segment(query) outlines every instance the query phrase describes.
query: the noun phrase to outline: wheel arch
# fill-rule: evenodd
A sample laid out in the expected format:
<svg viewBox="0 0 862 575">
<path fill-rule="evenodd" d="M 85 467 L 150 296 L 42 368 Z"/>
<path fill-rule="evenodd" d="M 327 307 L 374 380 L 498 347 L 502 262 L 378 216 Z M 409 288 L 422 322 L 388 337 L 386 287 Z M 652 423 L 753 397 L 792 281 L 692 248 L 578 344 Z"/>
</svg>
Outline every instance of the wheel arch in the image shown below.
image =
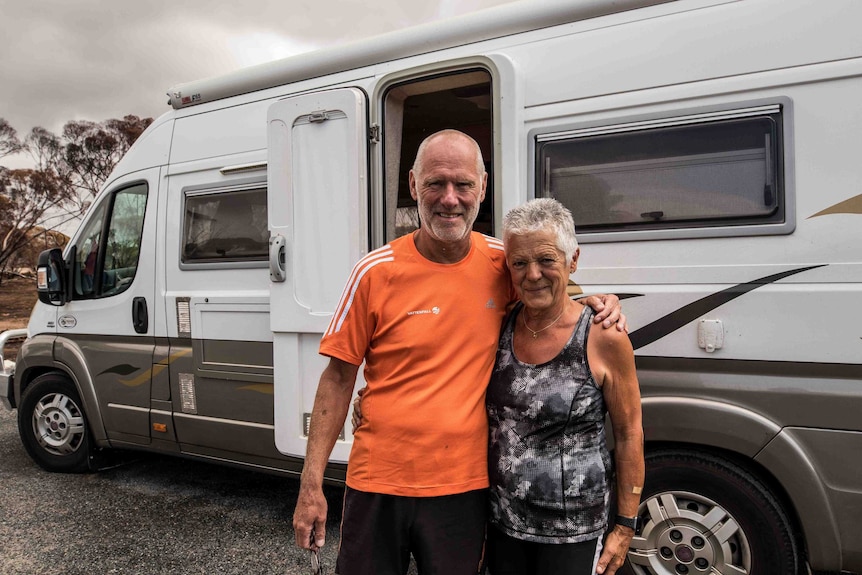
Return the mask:
<svg viewBox="0 0 862 575">
<path fill-rule="evenodd" d="M 705 453 L 725 459 L 742 468 L 764 484 L 781 504 L 794 526 L 799 543 L 809 562 L 818 569 L 839 570 L 841 553 L 836 521 L 829 498 L 812 459 L 808 457 L 803 448 L 775 422 L 760 414 L 745 408 L 712 400 L 672 397 L 645 397 L 642 402 L 646 454 L 672 450 Z"/>
<path fill-rule="evenodd" d="M 809 562 L 815 571 L 838 571 L 842 569 L 842 550 L 840 544 L 841 539 L 838 529 L 838 524 L 823 479 L 817 470 L 814 460 L 807 456 L 804 448 L 788 430 L 783 430 L 757 455 L 754 462 L 781 478 L 781 484 L 794 506 L 794 511 L 800 519 L 802 534 Z"/>
<path fill-rule="evenodd" d="M 646 396 L 642 400 L 642 410 L 645 442 L 663 442 L 702 445 L 720 449 L 752 458 L 781 432 L 781 426 L 760 414 L 738 406 L 713 400 L 683 397 Z"/>
<path fill-rule="evenodd" d="M 27 352 L 19 355 L 21 359 L 16 366 L 15 389 L 18 406 L 26 390 L 33 381 L 44 374 L 55 373 L 69 379 L 76 388 L 83 405 L 94 446 L 104 447 L 108 446 L 107 435 L 104 427 L 96 394 L 84 357 L 81 351 L 64 354 L 64 361 L 55 360 L 53 350 L 54 337 L 42 339 L 37 335 L 24 343 L 28 346 Z"/>
</svg>

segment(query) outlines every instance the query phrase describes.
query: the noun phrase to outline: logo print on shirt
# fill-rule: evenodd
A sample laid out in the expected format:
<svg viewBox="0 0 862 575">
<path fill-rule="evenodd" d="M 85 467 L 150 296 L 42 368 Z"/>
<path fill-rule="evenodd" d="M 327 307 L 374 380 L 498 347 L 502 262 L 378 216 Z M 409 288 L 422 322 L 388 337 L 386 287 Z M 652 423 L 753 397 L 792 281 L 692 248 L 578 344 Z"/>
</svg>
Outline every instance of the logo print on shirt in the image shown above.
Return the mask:
<svg viewBox="0 0 862 575">
<path fill-rule="evenodd" d="M 496 307 L 494 300 L 491 297 L 486 304 L 486 308 L 491 309 L 495 309 Z"/>
<path fill-rule="evenodd" d="M 440 307 L 435 306 L 430 309 L 419 310 L 407 312 L 408 316 L 414 315 L 429 314 L 440 315 Z"/>
</svg>

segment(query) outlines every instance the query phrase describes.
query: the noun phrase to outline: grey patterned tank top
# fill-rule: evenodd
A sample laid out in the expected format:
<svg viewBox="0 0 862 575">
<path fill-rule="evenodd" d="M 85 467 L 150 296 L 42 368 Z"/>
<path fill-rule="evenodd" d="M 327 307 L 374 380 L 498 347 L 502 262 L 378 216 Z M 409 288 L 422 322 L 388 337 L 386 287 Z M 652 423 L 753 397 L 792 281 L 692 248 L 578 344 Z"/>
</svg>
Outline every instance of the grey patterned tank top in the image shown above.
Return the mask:
<svg viewBox="0 0 862 575">
<path fill-rule="evenodd" d="M 557 357 L 541 366 L 522 363 L 514 355 L 512 342 L 515 322 L 522 310 L 520 303 L 509 316 L 501 334 L 494 370 L 490 381 L 486 399 L 490 426 L 489 460 L 490 494 L 490 521 L 496 528 L 517 539 L 542 543 L 573 543 L 601 537 L 606 527 L 613 471 L 611 459 L 606 446 L 604 425 L 606 410 L 601 390 L 597 386 L 587 364 L 586 345 L 594 311 L 586 305 L 569 341 Z"/>
</svg>

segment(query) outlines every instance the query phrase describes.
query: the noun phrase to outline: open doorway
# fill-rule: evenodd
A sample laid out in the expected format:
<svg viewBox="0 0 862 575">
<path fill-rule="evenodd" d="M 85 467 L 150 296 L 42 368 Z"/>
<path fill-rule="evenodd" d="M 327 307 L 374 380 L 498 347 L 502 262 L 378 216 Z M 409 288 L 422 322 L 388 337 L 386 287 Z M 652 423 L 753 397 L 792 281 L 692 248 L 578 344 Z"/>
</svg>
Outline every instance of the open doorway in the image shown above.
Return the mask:
<svg viewBox="0 0 862 575">
<path fill-rule="evenodd" d="M 488 177 L 487 192 L 473 229 L 492 236 L 494 232 L 493 227 L 494 182 L 493 177 L 493 122 L 491 74 L 483 69 L 471 69 L 451 73 L 432 75 L 395 84 L 384 92 L 385 217 L 386 226 L 385 241 L 410 233 L 419 227 L 418 211 L 409 191 L 408 174 L 419 145 L 426 136 L 443 129 L 457 129 L 471 136 L 480 145 Z"/>
</svg>

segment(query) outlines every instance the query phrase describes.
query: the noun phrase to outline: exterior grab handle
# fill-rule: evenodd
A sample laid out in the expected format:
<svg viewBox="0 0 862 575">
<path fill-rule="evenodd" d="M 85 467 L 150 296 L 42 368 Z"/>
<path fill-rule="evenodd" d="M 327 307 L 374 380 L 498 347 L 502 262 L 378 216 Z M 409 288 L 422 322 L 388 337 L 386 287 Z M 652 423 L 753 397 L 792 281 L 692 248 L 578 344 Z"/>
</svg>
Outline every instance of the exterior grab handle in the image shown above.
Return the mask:
<svg viewBox="0 0 862 575">
<path fill-rule="evenodd" d="M 148 330 L 148 310 L 146 300 L 144 297 L 134 297 L 132 304 L 132 317 L 134 330 L 139 334 L 146 334 Z"/>
<path fill-rule="evenodd" d="M 282 235 L 276 234 L 270 238 L 269 257 L 270 278 L 272 282 L 284 282 L 286 278 L 285 268 L 286 258 L 286 241 Z"/>
</svg>

